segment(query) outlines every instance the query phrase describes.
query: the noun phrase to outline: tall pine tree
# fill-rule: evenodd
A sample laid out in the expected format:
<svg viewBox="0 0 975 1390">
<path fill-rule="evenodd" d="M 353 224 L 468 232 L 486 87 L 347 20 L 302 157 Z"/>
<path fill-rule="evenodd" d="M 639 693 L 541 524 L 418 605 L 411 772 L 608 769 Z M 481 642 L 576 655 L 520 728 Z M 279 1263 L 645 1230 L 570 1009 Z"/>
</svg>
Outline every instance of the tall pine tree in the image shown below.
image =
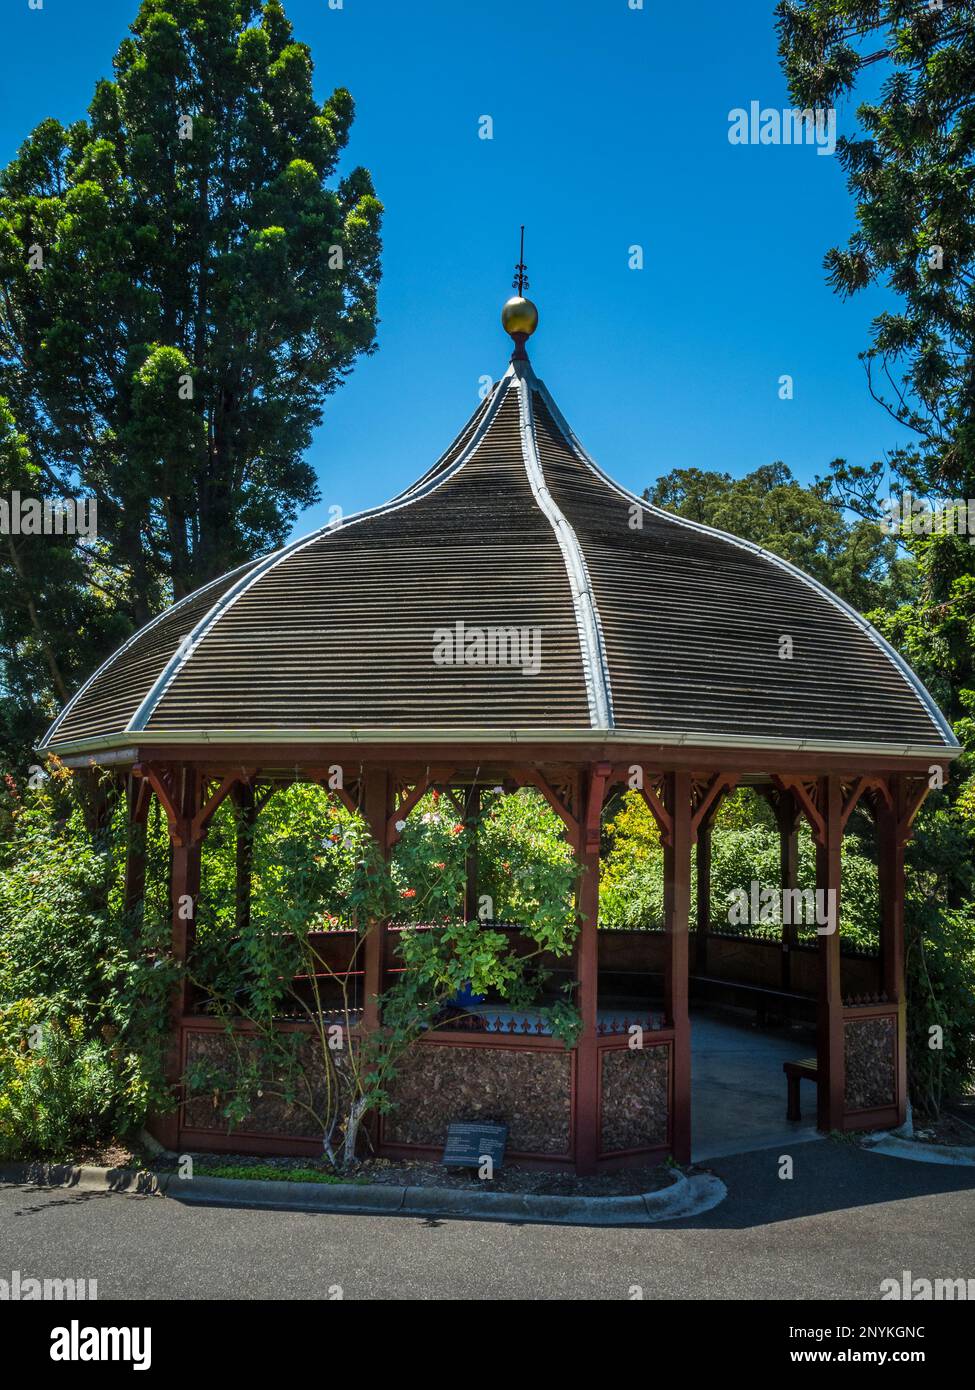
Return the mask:
<svg viewBox="0 0 975 1390">
<path fill-rule="evenodd" d="M 12 608 L 0 630 L 7 670 L 4 689 L 19 707 L 29 698 L 43 707 L 26 723 L 39 725 L 68 689 L 115 645 L 122 630 L 145 622 L 160 606 L 284 540 L 299 510 L 318 499 L 313 471 L 303 457 L 326 400 L 361 353 L 374 350 L 381 211 L 367 170 L 336 174 L 353 118 L 353 101 L 345 89 L 315 102 L 309 48 L 295 41 L 280 0 L 145 0 L 114 61 L 114 80 L 98 83 L 87 117 L 66 128 L 53 119 L 41 122 L 0 177 L 0 418 L 6 486 L 27 475 L 41 496 L 95 496 L 98 506 L 98 542 L 22 537 L 18 559 L 0 553 L 0 583 Z"/>
</svg>

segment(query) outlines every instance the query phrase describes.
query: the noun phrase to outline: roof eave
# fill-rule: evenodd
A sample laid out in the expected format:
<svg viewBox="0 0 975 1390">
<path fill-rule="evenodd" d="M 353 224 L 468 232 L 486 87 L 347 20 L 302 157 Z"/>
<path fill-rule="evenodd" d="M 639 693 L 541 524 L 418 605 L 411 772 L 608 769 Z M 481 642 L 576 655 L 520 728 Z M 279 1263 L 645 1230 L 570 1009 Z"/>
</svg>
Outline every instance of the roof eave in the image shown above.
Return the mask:
<svg viewBox="0 0 975 1390">
<path fill-rule="evenodd" d="M 591 743 L 774 753 L 835 754 L 903 759 L 931 758 L 940 764 L 955 759 L 962 750 L 959 744 L 948 745 L 763 737 L 686 731 L 614 728 L 455 728 L 425 729 L 394 727 L 363 730 L 346 728 L 300 730 L 274 729 L 154 730 L 84 739 L 44 750 L 63 760 L 78 755 L 98 761 L 94 754 L 111 753 L 113 762 L 122 762 L 119 750 L 130 752 L 134 761 L 145 746 L 213 747 L 225 744 L 282 745 L 328 745 L 351 744 L 361 747 L 395 744 L 413 745 L 510 743 L 514 745 Z"/>
</svg>

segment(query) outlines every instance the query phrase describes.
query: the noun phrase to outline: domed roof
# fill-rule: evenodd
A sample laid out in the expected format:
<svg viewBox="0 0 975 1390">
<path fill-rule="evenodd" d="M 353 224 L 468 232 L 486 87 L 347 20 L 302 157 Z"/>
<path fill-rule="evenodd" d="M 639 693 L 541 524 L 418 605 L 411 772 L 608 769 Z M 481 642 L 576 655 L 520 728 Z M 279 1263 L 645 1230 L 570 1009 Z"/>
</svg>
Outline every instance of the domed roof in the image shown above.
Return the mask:
<svg viewBox="0 0 975 1390">
<path fill-rule="evenodd" d="M 958 748 L 949 726 L 910 668 L 860 615 L 814 580 L 760 547 L 652 507 L 610 480 L 586 454 L 522 352 L 444 454 L 415 484 L 388 503 L 343 519 L 225 576 L 172 606 L 132 638 L 87 681 L 51 727 L 42 746 L 65 754 L 156 743 L 374 742 L 611 740 L 632 743 L 949 755 Z M 791 638 L 791 659 L 780 658 L 781 638 Z"/>
</svg>

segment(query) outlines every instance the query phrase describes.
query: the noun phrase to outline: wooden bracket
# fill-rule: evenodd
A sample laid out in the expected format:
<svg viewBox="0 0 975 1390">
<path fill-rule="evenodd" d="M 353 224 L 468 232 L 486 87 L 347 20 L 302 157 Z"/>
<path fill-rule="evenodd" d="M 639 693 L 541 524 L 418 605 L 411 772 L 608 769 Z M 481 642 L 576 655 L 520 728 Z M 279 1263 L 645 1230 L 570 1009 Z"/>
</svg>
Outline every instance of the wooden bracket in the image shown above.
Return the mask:
<svg viewBox="0 0 975 1390">
<path fill-rule="evenodd" d="M 640 789 L 643 799 L 653 815 L 660 831 L 662 844 L 668 847 L 673 847 L 673 836 L 674 824 L 672 810 L 665 805 L 663 798 L 658 790 L 648 778 L 644 776 L 643 784 Z"/>
<path fill-rule="evenodd" d="M 844 799 L 841 815 L 841 826 L 844 831 L 854 809 L 867 792 L 873 792 L 883 800 L 889 809 L 893 809 L 893 798 L 891 790 L 886 780 L 878 776 L 872 775 L 862 775 L 857 779 Z"/>
<path fill-rule="evenodd" d="M 138 775 L 134 770 L 130 782 L 129 819 L 131 824 L 144 824 L 147 820 L 154 788 L 146 777 Z"/>
<path fill-rule="evenodd" d="M 670 811 L 665 804 L 661 790 L 664 774 L 657 770 L 651 770 L 640 764 L 614 764 L 606 780 L 606 790 L 619 783 L 626 783 L 628 790 L 638 790 L 654 818 L 660 832 L 662 843 L 667 846 L 673 846 L 673 819 Z M 641 785 L 635 788 L 630 785 L 630 780 L 635 770 L 639 772 Z"/>
<path fill-rule="evenodd" d="M 512 775 L 520 787 L 531 786 L 541 793 L 555 812 L 562 820 L 568 830 L 571 843 L 577 848 L 580 842 L 580 822 L 563 799 L 538 768 L 531 767 L 512 768 Z"/>
<path fill-rule="evenodd" d="M 607 784 L 613 771 L 612 765 L 604 762 L 595 765 L 591 772 L 585 817 L 584 849 L 587 854 L 598 853 L 600 847 L 602 810 Z"/>
<path fill-rule="evenodd" d="M 216 789 L 203 803 L 190 822 L 190 839 L 193 844 L 202 839 L 215 812 L 237 784 L 243 780 L 240 774 L 234 773 L 224 777 Z M 206 795 L 207 782 L 204 782 L 201 797 Z"/>
<path fill-rule="evenodd" d="M 700 797 L 692 812 L 691 825 L 691 843 L 697 843 L 699 831 L 708 827 L 716 814 L 724 797 L 734 790 L 738 783 L 739 777 L 735 774 L 717 773 L 706 784 L 702 778 Z"/>
<path fill-rule="evenodd" d="M 903 790 L 897 825 L 897 837 L 904 842 L 911 837 L 913 822 L 925 800 L 930 789 L 930 783 L 926 777 L 912 779 L 911 783 L 904 779 Z"/>
<path fill-rule="evenodd" d="M 448 783 L 455 772 L 454 768 L 428 769 L 406 793 L 387 818 L 386 835 L 386 847 L 391 848 L 397 843 L 402 832 L 399 828 L 400 823 L 405 822 L 412 811 L 428 790 Z"/>
<path fill-rule="evenodd" d="M 184 819 L 177 805 L 177 794 L 174 774 L 172 768 L 151 764 L 136 764 L 132 770 L 133 776 L 146 779 L 155 793 L 167 817 L 171 837 L 174 843 L 181 846 L 184 842 L 182 827 Z"/>
<path fill-rule="evenodd" d="M 361 806 L 358 800 L 354 799 L 349 790 L 344 787 L 330 788 L 326 789 L 336 796 L 345 809 L 354 817 L 361 813 Z"/>
<path fill-rule="evenodd" d="M 780 833 L 791 834 L 797 830 L 803 815 L 801 808 L 792 793 L 776 784 L 757 784 L 754 789 L 767 803 L 771 809 Z"/>
<path fill-rule="evenodd" d="M 223 777 L 218 787 L 207 797 L 206 793 L 211 779 L 202 776 L 197 785 L 195 810 L 189 815 L 180 805 L 181 797 L 175 768 L 149 763 L 133 766 L 133 776 L 144 779 L 150 784 L 166 814 L 173 845 L 182 848 L 197 845 L 203 838 L 211 819 L 225 798 L 240 781 L 251 779 L 236 772 Z"/>
<path fill-rule="evenodd" d="M 773 774 L 773 781 L 780 790 L 793 793 L 802 811 L 809 822 L 814 841 L 824 848 L 827 840 L 826 818 L 816 803 L 816 796 L 819 789 L 817 782 L 796 776 Z"/>
</svg>

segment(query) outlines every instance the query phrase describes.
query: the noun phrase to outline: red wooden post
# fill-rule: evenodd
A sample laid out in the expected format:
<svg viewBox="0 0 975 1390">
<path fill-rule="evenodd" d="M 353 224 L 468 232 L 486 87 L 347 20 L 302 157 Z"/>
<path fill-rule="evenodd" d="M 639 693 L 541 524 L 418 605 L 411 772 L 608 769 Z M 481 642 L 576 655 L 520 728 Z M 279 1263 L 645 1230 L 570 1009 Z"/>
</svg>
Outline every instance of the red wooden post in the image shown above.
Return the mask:
<svg viewBox="0 0 975 1390">
<path fill-rule="evenodd" d="M 611 769 L 608 764 L 598 764 L 581 776 L 579 803 L 581 810 L 579 830 L 572 843 L 582 869 L 577 888 L 577 909 L 580 925 L 576 951 L 576 968 L 579 985 L 578 1000 L 582 1026 L 576 1048 L 576 1124 L 575 1151 L 577 1172 L 584 1174 L 596 1172 L 600 1145 L 599 1122 L 599 1051 L 597 1042 L 598 994 L 598 917 L 600 862 L 600 820 L 606 780 Z"/>
<path fill-rule="evenodd" d="M 177 963 L 186 966 L 192 948 L 201 882 L 201 854 L 205 830 L 193 835 L 192 823 L 199 806 L 200 790 L 199 776 L 193 768 L 185 767 L 175 772 L 175 808 L 178 816 L 169 818 L 172 851 L 171 868 L 172 952 Z M 170 1013 L 170 1030 L 165 1067 L 167 1083 L 174 1089 L 178 1088 L 182 1073 L 182 1019 L 188 1007 L 191 992 L 189 981 L 185 976 L 173 993 Z M 176 1148 L 179 1137 L 179 1109 L 155 1119 L 152 1128 L 157 1139 L 168 1148 Z"/>
<path fill-rule="evenodd" d="M 794 796 L 789 792 L 781 791 L 776 798 L 775 809 L 780 838 L 780 887 L 787 893 L 798 888 L 798 811 Z M 791 965 L 792 955 L 797 939 L 796 925 L 794 920 L 785 921 L 788 914 L 783 912 L 781 951 L 781 986 L 784 991 L 791 991 Z M 795 898 L 789 898 L 790 903 L 795 903 Z"/>
<path fill-rule="evenodd" d="M 689 923 L 691 867 L 691 777 L 687 771 L 668 774 L 667 808 L 672 819 L 671 843 L 664 850 L 665 886 L 664 908 L 667 949 L 665 971 L 665 1008 L 667 1021 L 674 1031 L 672 1058 L 672 1104 L 671 1129 L 673 1154 L 678 1162 L 689 1162 L 691 1155 L 691 1059 L 688 984 L 689 960 Z"/>
<path fill-rule="evenodd" d="M 481 789 L 475 785 L 469 789 L 466 806 L 466 821 L 468 833 L 468 845 L 466 857 L 465 920 L 469 922 L 478 918 L 478 896 L 479 850 L 478 837 L 481 806 Z"/>
<path fill-rule="evenodd" d="M 842 1129 L 845 1105 L 845 1081 L 844 1032 L 839 921 L 840 916 L 842 822 L 843 797 L 841 777 L 832 774 L 821 781 L 821 807 L 824 824 L 824 843 L 817 845 L 817 888 L 825 893 L 832 931 L 821 933 L 819 941 L 820 979 L 817 1035 L 818 1072 L 818 1129 L 826 1131 Z"/>
<path fill-rule="evenodd" d="M 386 932 L 384 921 L 377 921 L 368 930 L 363 948 L 357 960 L 363 972 L 363 1025 L 368 1030 L 377 1029 L 380 1021 L 378 999 L 383 989 L 383 961 Z M 385 769 L 370 768 L 365 771 L 363 781 L 363 812 L 371 835 L 384 858 L 388 860 L 387 832 L 389 809 L 389 775 Z"/>
<path fill-rule="evenodd" d="M 257 814 L 254 789 L 250 783 L 241 783 L 232 793 L 236 808 L 235 841 L 235 924 L 238 932 L 245 932 L 250 925 L 253 869 L 253 845 Z"/>
<path fill-rule="evenodd" d="M 906 838 L 902 832 L 906 802 L 904 777 L 895 773 L 890 780 L 893 806 L 889 807 L 880 799 L 877 820 L 881 910 L 881 937 L 882 987 L 887 999 L 897 1004 L 896 1077 L 895 1089 L 899 1126 L 906 1122 L 907 1092 L 905 950 L 904 900 L 905 888 L 905 856 Z"/>
<path fill-rule="evenodd" d="M 142 779 L 137 778 L 130 774 L 126 782 L 127 835 L 124 886 L 124 909 L 127 914 L 138 915 L 140 924 L 145 895 L 147 818 L 151 792 Z"/>
</svg>

